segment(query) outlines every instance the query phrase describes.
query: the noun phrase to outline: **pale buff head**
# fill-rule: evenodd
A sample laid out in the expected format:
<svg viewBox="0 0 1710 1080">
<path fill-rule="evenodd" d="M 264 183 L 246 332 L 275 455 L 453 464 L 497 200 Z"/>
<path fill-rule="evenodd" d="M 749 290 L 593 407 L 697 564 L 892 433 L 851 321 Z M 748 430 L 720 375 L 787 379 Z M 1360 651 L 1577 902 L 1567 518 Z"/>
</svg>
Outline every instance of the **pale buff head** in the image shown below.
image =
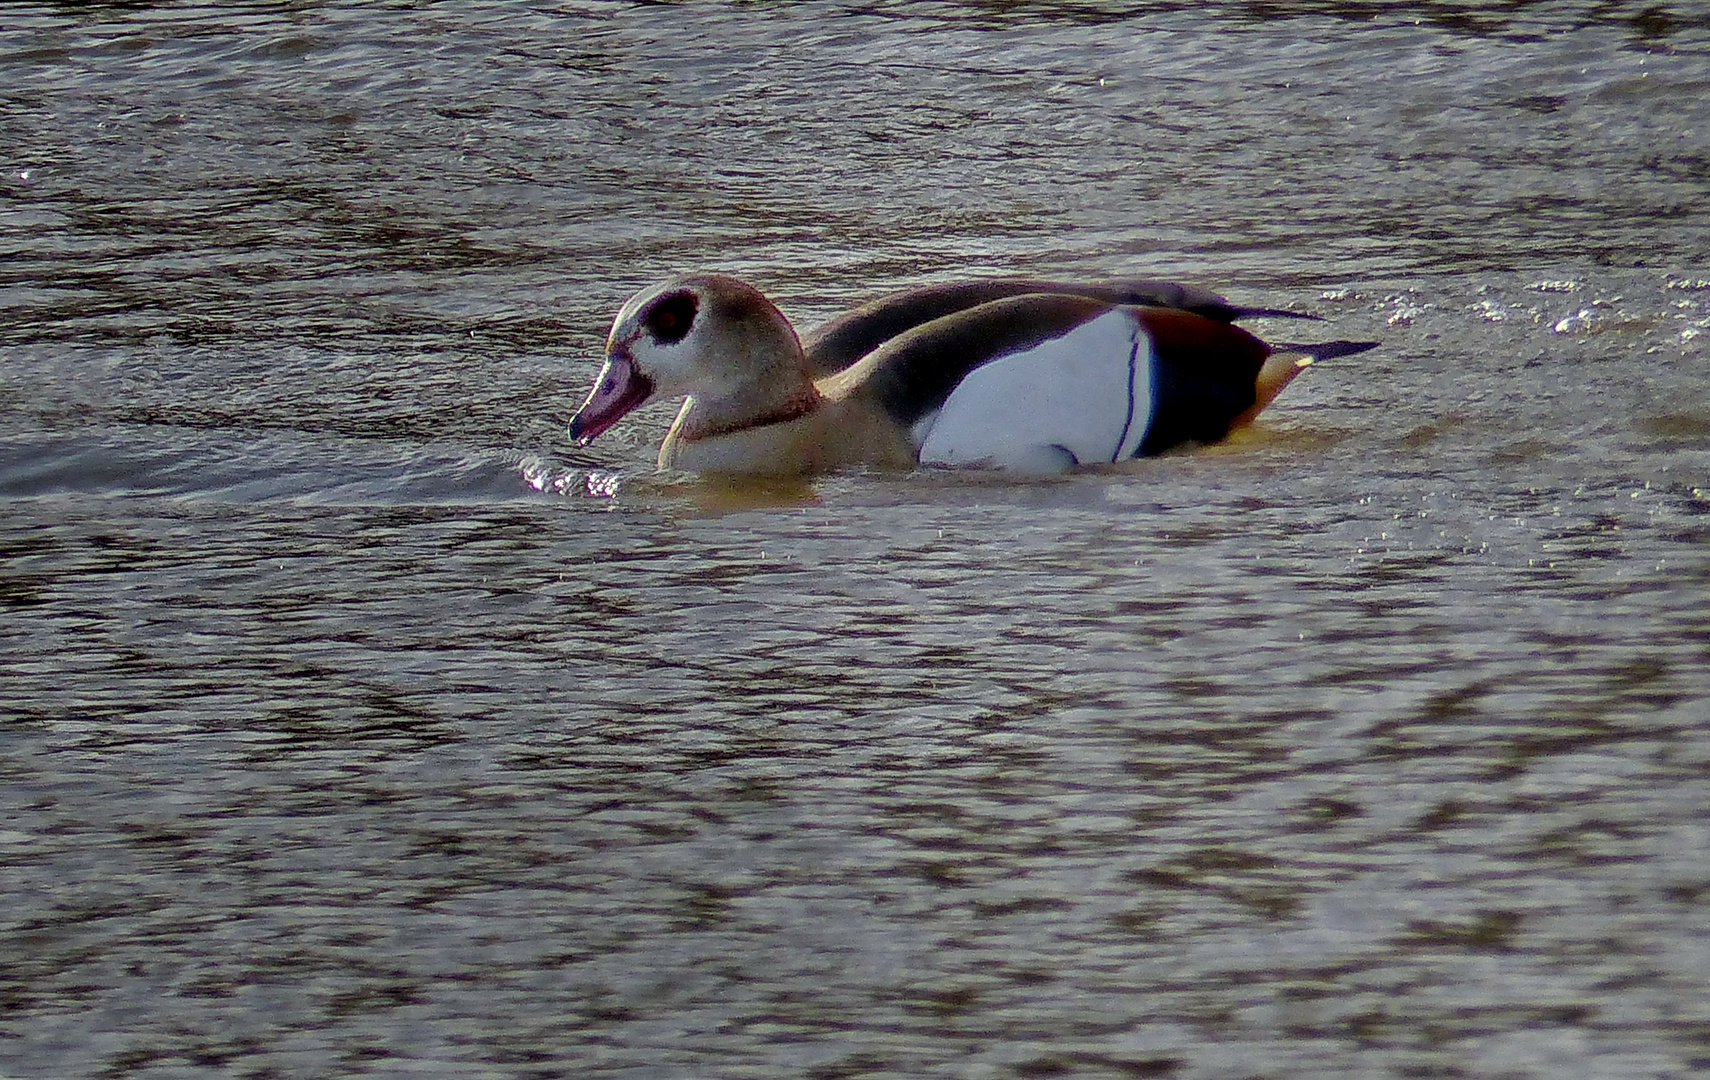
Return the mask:
<svg viewBox="0 0 1710 1080">
<path fill-rule="evenodd" d="M 721 275 L 695 275 L 678 278 L 637 294 L 618 313 L 607 341 L 606 361 L 586 401 L 571 423 L 570 436 L 587 444 L 629 412 L 654 397 L 689 395 L 704 401 L 744 399 L 769 400 L 781 391 L 794 392 L 805 377 L 799 342 L 787 319 L 757 289 L 735 278 Z"/>
</svg>

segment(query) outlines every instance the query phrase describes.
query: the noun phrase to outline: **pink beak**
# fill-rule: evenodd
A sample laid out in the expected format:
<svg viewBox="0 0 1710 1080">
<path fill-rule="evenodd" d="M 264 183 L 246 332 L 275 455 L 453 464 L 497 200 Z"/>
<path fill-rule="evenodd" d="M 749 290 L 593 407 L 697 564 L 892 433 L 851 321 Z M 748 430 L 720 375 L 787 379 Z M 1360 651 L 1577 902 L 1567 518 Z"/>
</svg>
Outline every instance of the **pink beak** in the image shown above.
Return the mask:
<svg viewBox="0 0 1710 1080">
<path fill-rule="evenodd" d="M 632 358 L 622 353 L 610 353 L 587 399 L 569 424 L 569 436 L 583 446 L 590 443 L 628 413 L 651 397 L 655 389 L 652 381 L 637 369 Z"/>
</svg>

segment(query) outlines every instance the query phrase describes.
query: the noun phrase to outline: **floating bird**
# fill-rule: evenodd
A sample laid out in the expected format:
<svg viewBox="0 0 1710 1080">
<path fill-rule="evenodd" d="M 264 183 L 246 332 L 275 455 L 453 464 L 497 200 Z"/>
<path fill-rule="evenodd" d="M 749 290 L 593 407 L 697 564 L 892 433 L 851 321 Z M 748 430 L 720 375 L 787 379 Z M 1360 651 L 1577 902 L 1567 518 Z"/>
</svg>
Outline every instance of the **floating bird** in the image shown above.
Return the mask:
<svg viewBox="0 0 1710 1080">
<path fill-rule="evenodd" d="M 596 383 L 570 425 L 570 436 L 585 446 L 637 406 L 657 397 L 687 396 L 658 454 L 659 469 L 761 476 L 809 476 L 854 466 L 960 465 L 1051 472 L 1154 455 L 1185 443 L 1213 443 L 1258 415 L 1308 363 L 1371 349 L 1377 343 L 1336 341 L 1314 345 L 1273 347 L 1232 323 L 1247 317 L 1315 318 L 1283 310 L 1240 307 L 1197 287 L 1154 281 L 1069 282 L 1000 278 L 923 287 L 880 298 L 801 337 L 760 290 L 734 277 L 706 274 L 678 278 L 635 295 L 617 314 Z"/>
</svg>

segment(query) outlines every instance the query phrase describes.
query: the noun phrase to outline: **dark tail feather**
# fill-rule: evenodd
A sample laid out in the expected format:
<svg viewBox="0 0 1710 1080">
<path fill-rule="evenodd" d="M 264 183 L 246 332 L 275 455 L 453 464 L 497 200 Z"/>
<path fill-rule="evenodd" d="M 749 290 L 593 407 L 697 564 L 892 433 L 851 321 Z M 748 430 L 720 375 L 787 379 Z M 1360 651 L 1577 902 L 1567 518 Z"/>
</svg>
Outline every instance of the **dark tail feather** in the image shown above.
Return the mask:
<svg viewBox="0 0 1710 1080">
<path fill-rule="evenodd" d="M 1316 362 L 1358 354 L 1378 347 L 1382 343 L 1373 341 L 1331 341 L 1317 344 L 1277 344 L 1272 347 L 1277 352 L 1295 352 L 1307 354 Z"/>
<path fill-rule="evenodd" d="M 1251 318 L 1278 318 L 1317 321 L 1323 321 L 1323 317 L 1318 315 L 1281 309 L 1246 307 L 1228 305 L 1225 310 L 1229 313 L 1229 321 Z"/>
</svg>

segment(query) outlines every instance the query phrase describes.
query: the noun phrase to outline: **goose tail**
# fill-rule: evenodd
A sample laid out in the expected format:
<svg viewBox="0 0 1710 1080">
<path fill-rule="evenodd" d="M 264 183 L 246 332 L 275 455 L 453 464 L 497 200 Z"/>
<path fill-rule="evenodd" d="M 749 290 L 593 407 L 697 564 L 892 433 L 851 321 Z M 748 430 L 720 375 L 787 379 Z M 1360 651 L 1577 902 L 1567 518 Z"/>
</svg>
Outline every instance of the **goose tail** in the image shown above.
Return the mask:
<svg viewBox="0 0 1710 1080">
<path fill-rule="evenodd" d="M 1319 315 L 1285 309 L 1239 306 L 1225 304 L 1217 314 L 1227 313 L 1230 318 L 1237 320 L 1256 318 L 1272 318 L 1314 321 L 1323 321 L 1323 317 Z"/>
<path fill-rule="evenodd" d="M 1255 381 L 1255 399 L 1253 405 L 1230 424 L 1232 429 L 1249 423 L 1273 401 L 1300 372 L 1315 362 L 1358 354 L 1377 347 L 1379 342 L 1332 341 L 1315 344 L 1278 344 L 1262 365 Z"/>
<path fill-rule="evenodd" d="M 1274 354 L 1285 354 L 1305 355 L 1308 363 L 1359 354 L 1378 347 L 1381 342 L 1371 341 L 1353 341 L 1340 340 L 1313 344 L 1277 344 L 1273 346 Z"/>
</svg>

